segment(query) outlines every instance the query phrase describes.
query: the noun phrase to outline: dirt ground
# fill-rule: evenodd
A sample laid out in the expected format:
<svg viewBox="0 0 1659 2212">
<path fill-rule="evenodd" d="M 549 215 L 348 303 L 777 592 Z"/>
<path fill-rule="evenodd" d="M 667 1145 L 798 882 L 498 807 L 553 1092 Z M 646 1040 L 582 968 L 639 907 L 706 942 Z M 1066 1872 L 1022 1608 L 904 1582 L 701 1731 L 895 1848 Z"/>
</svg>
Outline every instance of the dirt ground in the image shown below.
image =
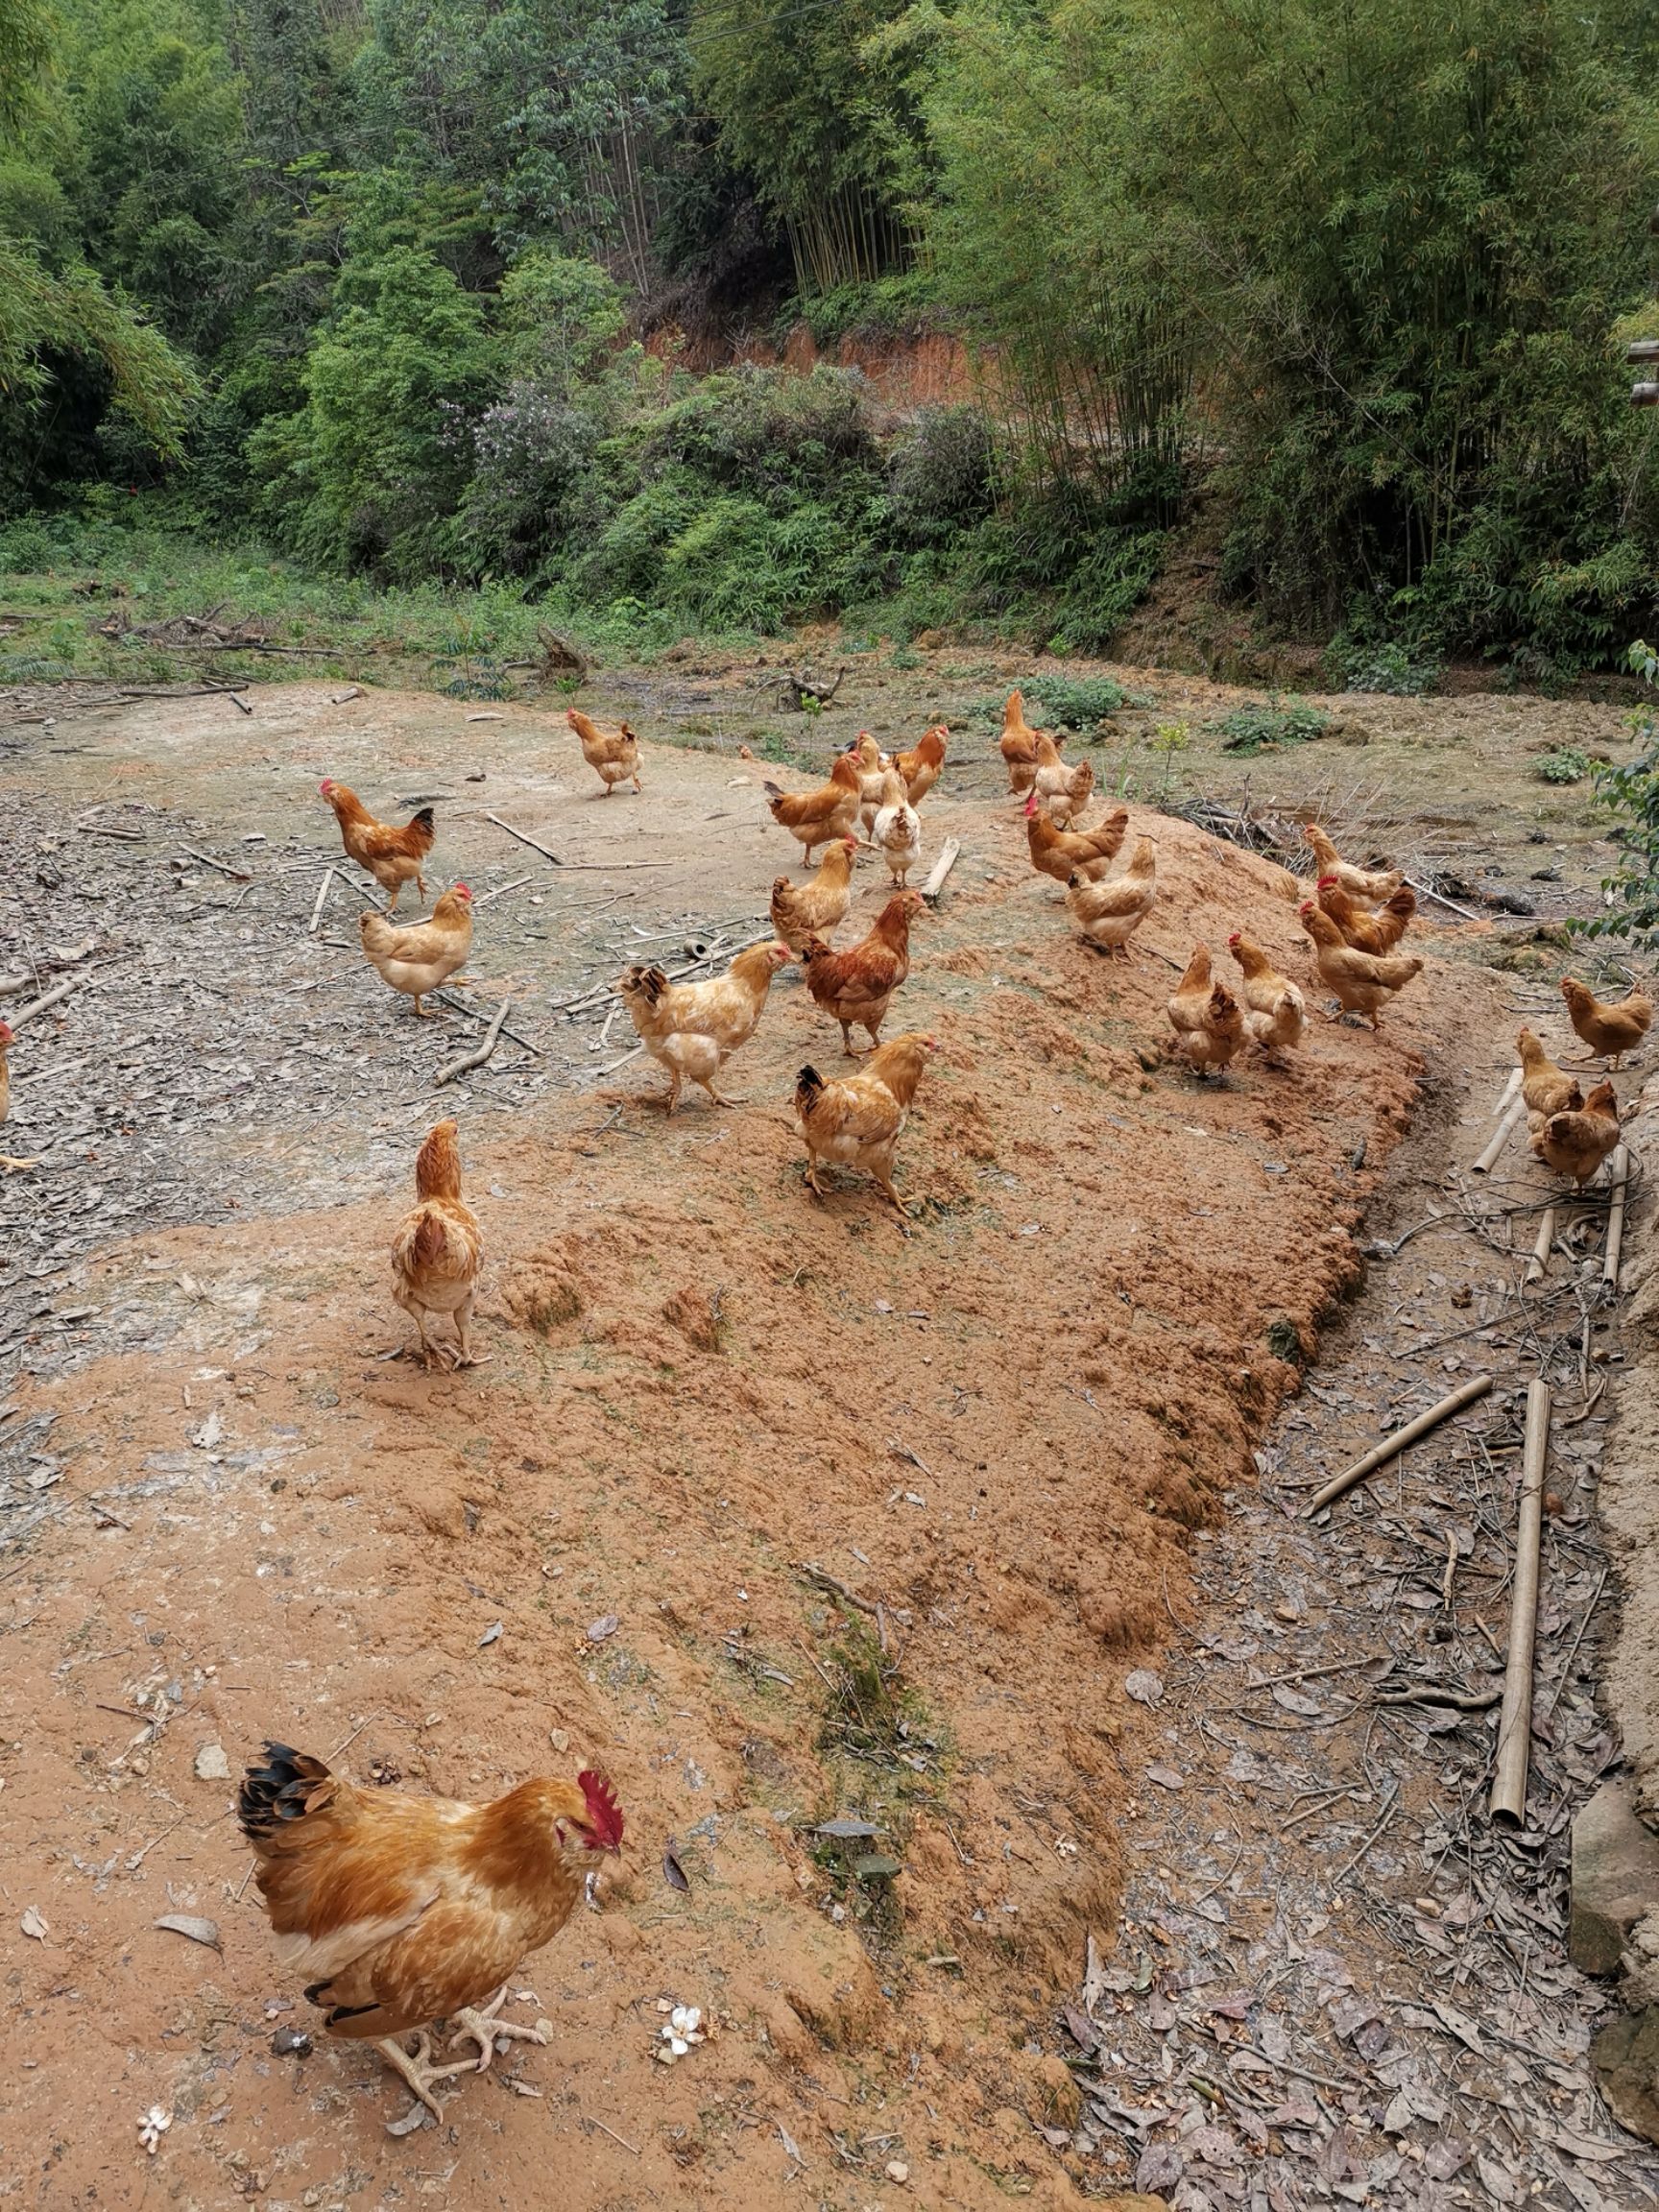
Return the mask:
<svg viewBox="0 0 1659 2212">
<path fill-rule="evenodd" d="M 1564 957 L 1530 923 L 1424 911 L 1429 971 L 1377 1036 L 1318 1022 L 1290 1071 L 1252 1063 L 1222 1090 L 1159 1064 L 1164 999 L 1193 944 L 1241 926 L 1306 975 L 1296 919 L 1257 858 L 1144 805 L 1166 775 L 1144 733 L 1186 720 L 1172 785 L 1288 812 L 1311 799 L 1367 848 L 1568 912 L 1609 866 L 1580 793 L 1536 782 L 1530 756 L 1561 742 L 1621 753 L 1615 710 L 1529 700 L 1341 701 L 1335 735 L 1239 766 L 1201 726 L 1231 702 L 1212 685 L 1128 673 L 1146 698 L 1094 757 L 1159 847 L 1160 900 L 1126 970 L 1093 955 L 1025 855 L 992 747 L 995 702 L 1026 670 L 997 658 L 855 670 L 825 717 L 781 716 L 771 668 L 699 663 L 593 687 L 645 733 L 644 797 L 598 798 L 556 710 L 302 686 L 0 727 L 0 968 L 90 978 L 19 1033 L 6 1146 L 42 1164 L 0 1184 L 0 1620 L 6 1642 L 7 2194 L 42 2206 L 504 2204 L 953 2206 L 1164 2191 L 1176 2205 L 1510 2201 L 1514 2147 L 1456 2132 L 1483 2095 L 1551 2129 L 1518 2186 L 1554 2207 L 1646 2200 L 1654 2171 L 1596 2107 L 1581 2056 L 1599 1999 L 1560 1962 L 1560 1824 L 1599 1760 L 1590 1476 L 1549 1571 L 1564 1730 L 1536 1762 L 1551 1828 L 1521 1887 L 1522 2000 L 1482 1948 L 1500 1910 L 1448 1916 L 1420 1852 L 1468 1867 L 1463 1899 L 1499 1894 L 1472 1838 L 1488 1716 L 1431 1731 L 1319 1689 L 1326 1665 L 1385 1688 L 1423 1660 L 1404 1492 L 1299 1527 L 1291 1485 L 1447 1386 L 1446 1331 L 1502 1328 L 1512 1218 L 1471 1226 L 1446 1177 L 1479 1149 L 1520 1009 L 1547 1022 Z M 522 1978 L 555 2033 L 461 2088 L 443 2127 L 389 2136 L 408 2100 L 366 2050 L 292 2047 L 311 2009 L 280 1978 L 230 1812 L 231 1779 L 268 1733 L 336 1758 L 356 1778 L 484 1798 L 530 1773 L 604 1762 L 629 1816 L 625 1867 Z M 730 1077 L 749 1102 L 663 1118 L 622 1012 L 565 1004 L 642 955 L 678 967 L 762 933 L 768 884 L 797 851 L 766 816 L 752 750 L 820 757 L 860 727 L 909 736 L 944 711 L 958 754 L 923 810 L 927 858 L 952 834 L 963 847 L 894 1015 L 940 1039 L 900 1154 L 900 1188 L 931 1200 L 906 1234 L 853 1176 L 813 1204 L 787 1108 L 796 1069 L 837 1058 L 836 1036 L 788 971 Z M 434 874 L 480 895 L 468 1013 L 419 1024 L 360 959 L 357 883 L 315 903 L 335 833 L 315 783 L 331 773 L 385 812 L 432 796 L 441 822 Z M 489 1251 L 481 1370 L 430 1376 L 411 1363 L 385 1261 L 424 1128 L 452 1112 Z M 1424 1453 L 1412 1480 L 1461 1485 L 1432 1530 L 1436 1575 L 1465 1525 L 1487 1634 L 1505 1620 L 1503 1392 L 1479 1470 Z M 1360 1257 L 1433 1190 L 1492 1281 L 1420 1239 L 1367 1272 Z M 431 1085 L 506 992 L 517 1040 L 458 1086 Z M 1524 2083 L 1469 2067 L 1434 1999 L 1492 2046 L 1535 2045 Z M 671 2068 L 655 2057 L 666 2003 L 702 2006 L 711 2036 Z M 1474 1666 L 1474 1616 L 1441 1623 L 1434 1657 Z M 217 1923 L 211 1948 L 155 1925 L 180 1912 Z M 857 917 L 884 895 L 865 863 Z"/>
</svg>

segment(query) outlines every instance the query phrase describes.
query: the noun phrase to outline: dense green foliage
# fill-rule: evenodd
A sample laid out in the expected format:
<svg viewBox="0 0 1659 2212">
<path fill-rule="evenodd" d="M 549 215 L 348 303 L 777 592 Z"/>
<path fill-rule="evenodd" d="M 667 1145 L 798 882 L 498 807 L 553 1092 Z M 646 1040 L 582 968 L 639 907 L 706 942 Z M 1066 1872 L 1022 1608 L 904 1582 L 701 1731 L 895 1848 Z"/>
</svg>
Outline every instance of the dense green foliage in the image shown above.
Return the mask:
<svg viewBox="0 0 1659 2212">
<path fill-rule="evenodd" d="M 1586 935 L 1622 937 L 1647 949 L 1659 945 L 1659 717 L 1651 699 L 1659 684 L 1659 655 L 1640 638 L 1630 646 L 1627 661 L 1647 687 L 1648 699 L 1630 718 L 1639 752 L 1621 767 L 1600 770 L 1597 776 L 1598 795 L 1614 815 L 1623 851 L 1615 874 L 1602 883 L 1608 910 L 1588 924 L 1576 925 Z"/>
<path fill-rule="evenodd" d="M 229 541 L 258 528 L 319 573 L 503 582 L 524 601 L 652 612 L 669 625 L 764 630 L 827 611 L 901 637 L 965 619 L 1018 629 L 1057 649 L 1106 650 L 1201 500 L 1223 541 L 1215 586 L 1270 628 L 1326 637 L 1338 681 L 1417 690 L 1452 654 L 1500 655 L 1525 678 L 1614 663 L 1659 613 L 1654 420 L 1627 408 L 1622 343 L 1659 325 L 1647 294 L 1646 209 L 1659 189 L 1659 105 L 1651 12 L 1622 0 L 1594 14 L 1543 0 L 366 0 L 366 13 L 307 0 L 0 0 L 0 518 L 130 486 L 147 516 Z M 804 313 L 819 339 L 939 322 L 965 331 L 984 370 L 975 402 L 893 418 L 854 372 L 685 371 L 672 333 L 689 331 L 712 359 L 738 320 L 768 328 Z"/>
</svg>

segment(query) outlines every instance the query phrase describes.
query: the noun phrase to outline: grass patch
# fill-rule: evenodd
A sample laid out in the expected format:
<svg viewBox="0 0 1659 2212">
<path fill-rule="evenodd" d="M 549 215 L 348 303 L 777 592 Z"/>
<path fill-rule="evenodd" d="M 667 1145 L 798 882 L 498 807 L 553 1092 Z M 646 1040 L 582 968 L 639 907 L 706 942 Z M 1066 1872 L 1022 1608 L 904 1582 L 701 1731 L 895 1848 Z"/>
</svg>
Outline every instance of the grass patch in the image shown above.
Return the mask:
<svg viewBox="0 0 1659 2212">
<path fill-rule="evenodd" d="M 1247 757 L 1268 750 L 1316 740 L 1328 731 L 1333 717 L 1323 709 L 1305 704 L 1286 705 L 1276 695 L 1266 702 L 1245 702 L 1209 725 L 1222 739 L 1222 750 Z"/>
<path fill-rule="evenodd" d="M 1590 756 L 1576 746 L 1562 746 L 1550 751 L 1537 759 L 1534 771 L 1539 779 L 1551 784 L 1569 785 L 1583 781 L 1592 774 L 1595 764 Z"/>
</svg>

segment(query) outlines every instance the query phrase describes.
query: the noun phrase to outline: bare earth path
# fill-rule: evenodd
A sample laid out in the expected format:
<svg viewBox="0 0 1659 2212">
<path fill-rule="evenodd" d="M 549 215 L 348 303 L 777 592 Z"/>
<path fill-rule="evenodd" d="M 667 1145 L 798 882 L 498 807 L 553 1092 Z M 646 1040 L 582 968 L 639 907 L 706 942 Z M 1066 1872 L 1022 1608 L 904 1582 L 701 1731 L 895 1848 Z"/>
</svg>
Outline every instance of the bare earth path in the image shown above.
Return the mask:
<svg viewBox="0 0 1659 2212">
<path fill-rule="evenodd" d="M 644 797 L 599 800 L 555 713 L 296 688 L 60 722 L 0 757 L 8 860 L 0 971 L 99 941 L 88 982 L 20 1033 L 7 1145 L 45 1164 L 0 1185 L 0 1508 L 10 2020 L 0 2034 L 10 2197 L 38 2206 L 512 2204 L 951 2206 L 1165 2188 L 1179 2204 L 1503 2201 L 1517 2185 L 1555 2207 L 1643 2201 L 1651 2171 L 1589 2099 L 1580 2058 L 1595 1996 L 1561 1967 L 1555 1830 L 1500 1892 L 1454 1816 L 1479 1788 L 1484 1723 L 1437 1732 L 1300 1680 L 1288 1708 L 1258 1677 L 1349 1663 L 1382 1696 L 1425 1661 L 1410 1570 L 1421 1545 L 1469 1561 L 1434 1662 L 1463 1683 L 1502 1621 L 1509 1456 L 1422 1476 L 1431 1528 L 1390 1487 L 1310 1536 L 1274 1504 L 1275 1487 L 1332 1463 L 1445 1368 L 1433 1341 L 1499 1294 L 1423 1238 L 1362 1289 L 1309 1390 L 1269 1429 L 1356 1258 L 1425 1070 L 1432 1111 L 1406 1156 L 1407 1206 L 1476 1150 L 1517 1017 L 1550 987 L 1480 965 L 1481 934 L 1423 932 L 1431 970 L 1377 1037 L 1318 1022 L 1293 1073 L 1252 1066 L 1216 1090 L 1158 1065 L 1164 1000 L 1193 942 L 1243 926 L 1302 974 L 1294 914 L 1253 857 L 1137 806 L 1158 842 L 1162 899 L 1125 972 L 1078 945 L 1047 881 L 1033 878 L 982 733 L 924 809 L 929 857 L 949 832 L 964 849 L 894 1017 L 941 1040 L 901 1152 L 900 1187 L 932 1200 L 906 1236 L 853 1178 L 812 1204 L 786 1106 L 796 1069 L 839 1046 L 790 974 L 730 1076 L 750 1103 L 662 1119 L 625 1019 L 555 1008 L 641 955 L 675 965 L 761 933 L 769 879 L 794 858 L 733 746 L 755 709 L 728 673 L 710 680 L 725 755 L 647 744 Z M 366 2052 L 293 2046 L 310 2009 L 278 1977 L 229 1812 L 230 1776 L 268 1732 L 333 1755 L 354 1775 L 484 1797 L 536 1769 L 604 1760 L 630 1815 L 626 1869 L 522 1977 L 555 2033 L 459 2089 L 444 2127 L 388 2136 L 406 2102 Z M 308 926 L 334 830 L 314 787 L 332 773 L 383 812 L 441 793 L 435 874 L 483 897 L 468 996 L 527 1039 L 444 1093 L 433 1072 L 479 1031 L 457 1012 L 420 1025 L 360 960 L 355 884 Z M 453 1112 L 489 1250 L 481 1371 L 430 1377 L 406 1360 L 384 1258 L 424 1127 Z M 1420 840 L 1412 785 L 1437 779 L 1438 813 L 1480 806 L 1471 704 L 1380 703 L 1369 762 Z M 1567 1652 L 1600 1567 L 1584 1513 L 1551 1565 L 1557 1729 L 1543 1778 L 1561 1793 L 1597 1767 L 1592 1633 Z M 1508 788 L 1470 829 L 1513 861 L 1528 852 L 1525 789 Z M 671 2068 L 655 2057 L 665 2003 L 702 2006 L 711 2038 Z M 935 675 L 859 709 L 882 733 L 951 696 Z M 1448 2048 L 1433 1997 L 1495 2035 L 1491 2080 Z M 1504 2134 L 1457 2153 L 1478 2099 L 1516 2102 L 1528 2157 Z M 1563 809 L 1560 898 L 1605 865 Z M 1555 710 L 1513 701 L 1493 709 L 1516 756 Z M 677 704 L 645 685 L 623 697 L 645 730 Z M 1279 778 L 1310 791 L 1333 772 L 1312 748 Z M 154 1925 L 166 1913 L 211 1918 L 212 1948 Z M 1487 1939 L 1528 1950 L 1519 2000 Z M 564 856 L 556 869 L 486 819 L 493 812 Z M 152 2106 L 173 2117 L 151 2157 L 137 2132 Z M 1366 1859 L 1391 1783 L 1402 1812 Z M 1090 1933 L 1103 1967 L 1077 2008 Z"/>
</svg>

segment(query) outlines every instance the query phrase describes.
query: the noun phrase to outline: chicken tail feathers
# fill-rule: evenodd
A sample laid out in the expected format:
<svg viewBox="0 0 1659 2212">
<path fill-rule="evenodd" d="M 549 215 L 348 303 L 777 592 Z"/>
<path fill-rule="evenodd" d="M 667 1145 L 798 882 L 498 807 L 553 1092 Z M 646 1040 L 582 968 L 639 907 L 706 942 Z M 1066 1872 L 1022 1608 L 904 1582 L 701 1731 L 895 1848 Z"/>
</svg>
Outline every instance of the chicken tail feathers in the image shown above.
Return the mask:
<svg viewBox="0 0 1659 2212">
<path fill-rule="evenodd" d="M 263 1748 L 268 1765 L 247 1768 L 238 1791 L 237 1815 L 243 1834 L 257 1852 L 264 1849 L 283 1824 L 299 1821 L 333 1795 L 335 1779 L 325 1762 L 278 1743 L 267 1742 Z"/>
</svg>

